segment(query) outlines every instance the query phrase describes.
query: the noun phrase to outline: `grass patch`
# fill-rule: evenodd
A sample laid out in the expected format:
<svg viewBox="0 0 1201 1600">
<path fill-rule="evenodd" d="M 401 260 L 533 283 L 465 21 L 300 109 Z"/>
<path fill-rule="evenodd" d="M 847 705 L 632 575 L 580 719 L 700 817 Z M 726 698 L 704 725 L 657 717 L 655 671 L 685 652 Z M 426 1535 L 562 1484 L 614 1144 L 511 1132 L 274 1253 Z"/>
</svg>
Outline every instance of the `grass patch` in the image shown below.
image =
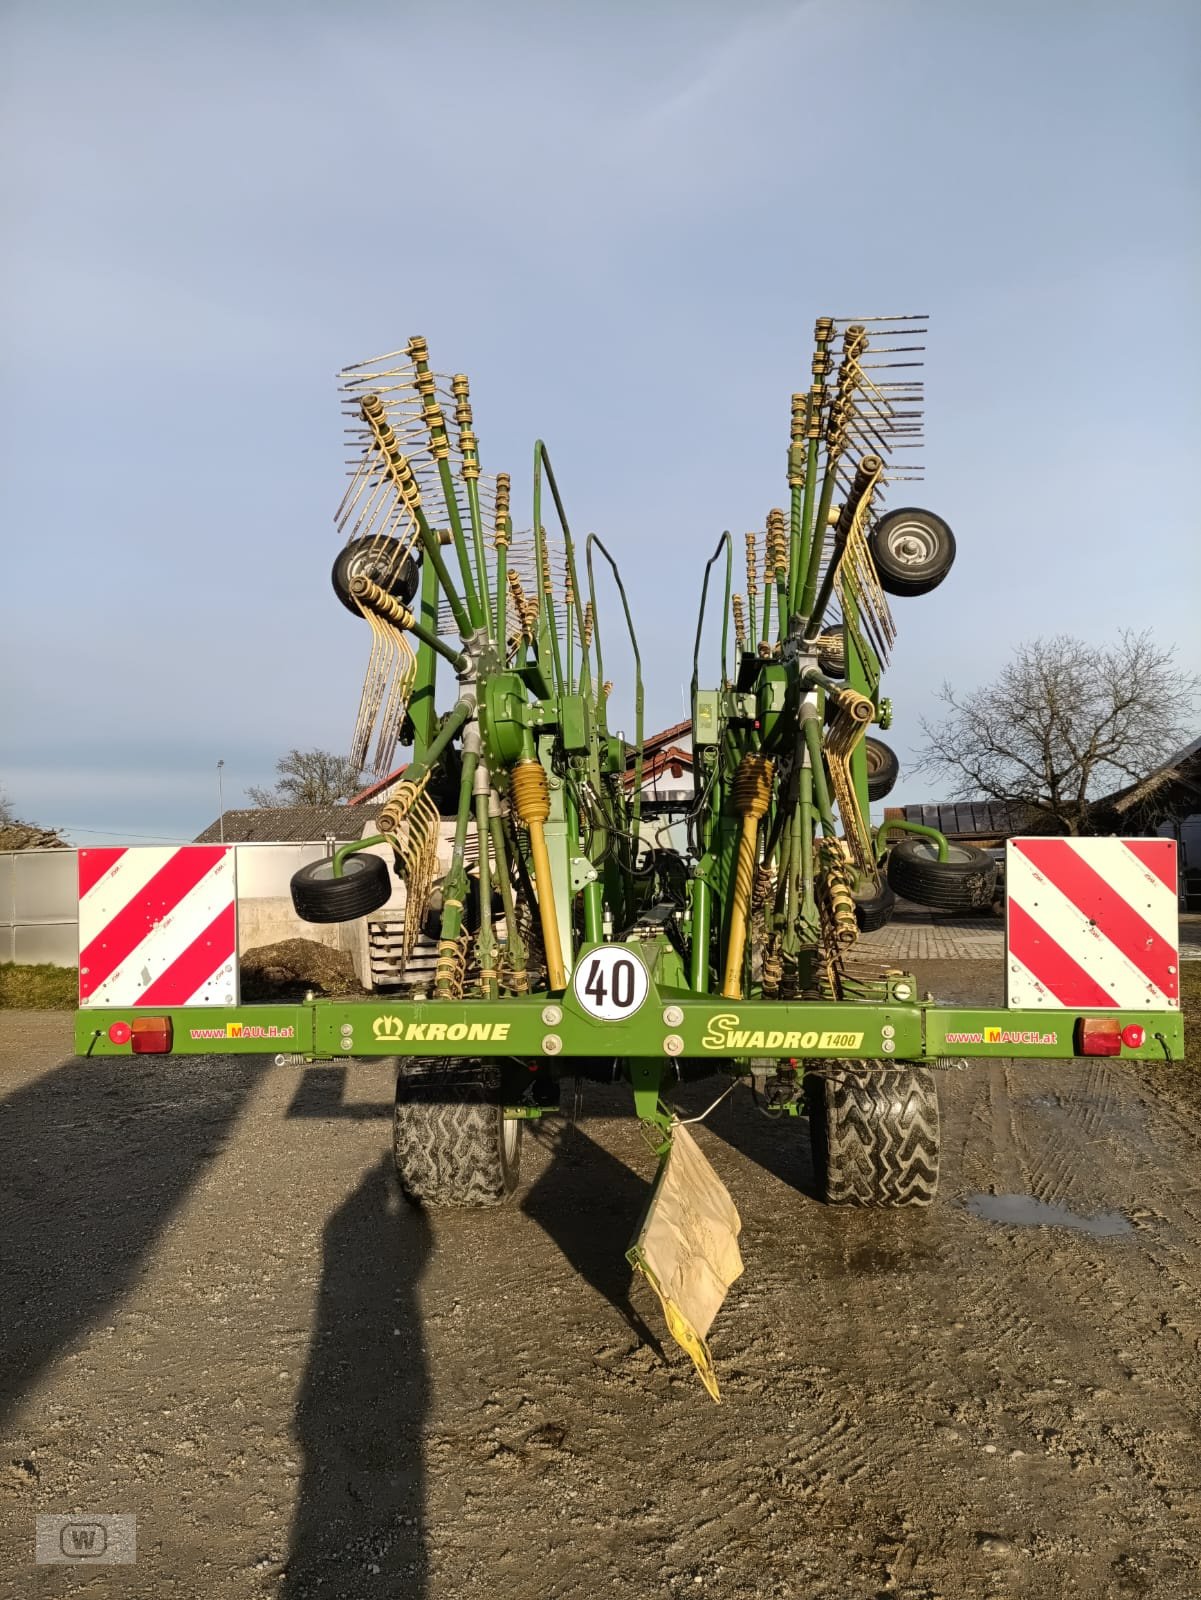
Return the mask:
<svg viewBox="0 0 1201 1600">
<path fill-rule="evenodd" d="M 24 965 L 6 963 L 0 965 L 0 1008 L 40 1010 L 47 1009 L 74 1010 L 78 1003 L 78 970 L 48 964 Z"/>
</svg>

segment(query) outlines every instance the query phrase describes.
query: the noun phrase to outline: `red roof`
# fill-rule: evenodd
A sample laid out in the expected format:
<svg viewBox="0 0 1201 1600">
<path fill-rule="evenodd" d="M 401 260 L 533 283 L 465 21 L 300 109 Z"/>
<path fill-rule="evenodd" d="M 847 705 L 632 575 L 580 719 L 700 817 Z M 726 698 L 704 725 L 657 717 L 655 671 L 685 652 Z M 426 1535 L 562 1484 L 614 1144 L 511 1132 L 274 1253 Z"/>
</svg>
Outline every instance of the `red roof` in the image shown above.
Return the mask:
<svg viewBox="0 0 1201 1600">
<path fill-rule="evenodd" d="M 410 763 L 406 763 L 386 776 L 382 778 L 350 797 L 346 803 L 353 806 L 370 800 L 398 781 L 407 769 Z"/>
<path fill-rule="evenodd" d="M 644 738 L 644 755 L 650 755 L 656 752 L 663 746 L 668 744 L 677 739 L 691 734 L 691 722 L 689 718 L 658 732 Z"/>
<path fill-rule="evenodd" d="M 665 774 L 677 779 L 693 771 L 693 756 L 691 752 L 674 745 L 655 752 L 643 762 L 642 777 L 643 784 L 656 780 Z M 632 790 L 634 781 L 634 768 L 632 760 L 624 775 L 625 787 Z"/>
</svg>

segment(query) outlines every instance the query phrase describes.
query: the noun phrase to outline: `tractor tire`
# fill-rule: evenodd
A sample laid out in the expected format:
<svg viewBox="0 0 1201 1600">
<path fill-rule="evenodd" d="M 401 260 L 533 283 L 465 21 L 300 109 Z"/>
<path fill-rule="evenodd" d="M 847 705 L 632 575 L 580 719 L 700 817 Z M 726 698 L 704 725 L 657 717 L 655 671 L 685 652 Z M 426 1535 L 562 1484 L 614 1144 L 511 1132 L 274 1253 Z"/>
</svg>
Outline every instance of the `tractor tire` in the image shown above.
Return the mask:
<svg viewBox="0 0 1201 1600">
<path fill-rule="evenodd" d="M 362 851 L 345 858 L 342 878 L 332 876 L 332 858 L 306 864 L 295 873 L 290 882 L 291 897 L 298 916 L 306 922 L 321 924 L 353 921 L 382 907 L 392 895 L 392 883 L 387 864 L 380 857 Z"/>
<path fill-rule="evenodd" d="M 920 508 L 899 508 L 883 516 L 872 531 L 869 544 L 882 587 L 888 594 L 899 597 L 918 596 L 932 591 L 945 579 L 955 560 L 956 542 L 949 526 L 940 516 Z"/>
<path fill-rule="evenodd" d="M 891 888 L 886 884 L 882 884 L 878 891 L 863 897 L 855 896 L 855 915 L 860 932 L 867 933 L 876 931 L 887 925 L 895 915 L 896 896 Z"/>
<path fill-rule="evenodd" d="M 949 843 L 947 862 L 938 861 L 935 843 L 920 836 L 900 838 L 888 853 L 887 880 L 896 895 L 932 909 L 953 912 L 987 911 L 993 903 L 997 876 L 996 864 L 985 851 L 974 846 Z"/>
<path fill-rule="evenodd" d="M 880 1063 L 867 1069 L 832 1064 L 804 1077 L 816 1185 L 826 1204 L 887 1208 L 930 1206 L 936 1194 L 939 1174 L 940 1121 L 935 1075 L 927 1068 Z"/>
<path fill-rule="evenodd" d="M 406 606 L 416 593 L 419 579 L 418 565 L 412 557 L 405 554 L 399 541 L 386 536 L 369 536 L 350 541 L 337 555 L 331 573 L 331 583 L 341 603 L 357 617 L 362 614 L 350 591 L 351 580 L 359 576 L 368 577 Z"/>
<path fill-rule="evenodd" d="M 867 770 L 867 785 L 869 800 L 874 801 L 882 800 L 891 792 L 899 778 L 900 772 L 899 758 L 890 746 L 878 738 L 868 735 L 864 739 Z"/>
<path fill-rule="evenodd" d="M 484 1208 L 500 1205 L 512 1195 L 518 1183 L 523 1122 L 505 1119 L 499 1099 L 499 1074 L 495 1067 L 475 1059 L 421 1058 L 399 1061 L 393 1124 L 394 1162 L 402 1190 L 412 1203 L 432 1207 Z"/>
</svg>

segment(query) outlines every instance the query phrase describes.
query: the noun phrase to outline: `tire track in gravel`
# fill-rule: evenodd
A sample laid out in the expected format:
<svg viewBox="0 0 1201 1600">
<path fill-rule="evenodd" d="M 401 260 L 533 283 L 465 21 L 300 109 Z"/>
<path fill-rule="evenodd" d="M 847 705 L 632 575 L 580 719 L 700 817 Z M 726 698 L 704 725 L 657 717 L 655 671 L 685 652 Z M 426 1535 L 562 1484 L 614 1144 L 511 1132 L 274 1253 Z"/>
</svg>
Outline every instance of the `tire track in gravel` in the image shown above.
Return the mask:
<svg viewBox="0 0 1201 1600">
<path fill-rule="evenodd" d="M 1158 1518 L 1146 1509 L 1148 1499 L 1171 1516 L 1184 1543 L 1195 1551 L 1201 1544 L 1201 1479 L 1196 1444 L 1201 1412 L 1196 1401 L 1201 1327 L 1186 1298 L 1182 1316 L 1155 1309 L 1173 1303 L 1186 1282 L 1185 1260 L 1195 1264 L 1201 1239 L 1194 1210 L 1162 1183 L 1164 1149 L 1176 1145 L 1176 1118 L 1153 1130 L 1156 1108 L 1144 1099 L 1128 1070 L 1091 1062 L 1083 1069 L 1046 1066 L 1057 1074 L 1055 1092 L 1015 1099 L 1012 1123 L 1028 1179 L 1014 1190 L 1050 1203 L 1093 1201 L 1133 1217 L 1134 1237 L 1102 1242 L 1042 1228 L 1030 1231 L 1031 1244 L 1012 1231 L 1012 1253 L 997 1281 L 1005 1288 L 981 1297 L 977 1307 L 996 1320 L 993 1347 L 1002 1343 L 1006 1363 L 1036 1366 L 1039 1341 L 1064 1350 L 1086 1349 L 1099 1327 L 1112 1330 L 1085 1386 L 1077 1376 L 1028 1391 L 1016 1412 L 1052 1457 L 1066 1460 L 1070 1471 L 1103 1494 L 1111 1484 L 1140 1483 L 1141 1522 L 1149 1535 Z M 1001 1076 L 990 1075 L 994 1137 L 1008 1145 L 1008 1130 L 994 1103 Z M 1036 1324 L 1019 1307 L 1022 1285 L 1037 1295 L 1042 1310 Z M 1141 1420 L 1133 1427 L 1124 1415 L 1136 1396 Z M 1147 1209 L 1147 1184 L 1163 1209 Z"/>
<path fill-rule="evenodd" d="M 274 1069 L 183 1208 L 107 1329 L 91 1332 L 22 1411 L 9 1451 L 43 1476 L 14 1482 L 8 1501 L 22 1539 L 35 1504 L 69 1482 L 73 1504 L 100 1504 L 116 1486 L 162 1535 L 120 1579 L 124 1600 L 191 1600 L 201 1560 L 212 1600 L 280 1600 L 268 1539 L 306 1503 L 317 1520 L 310 1558 L 289 1577 L 288 1597 L 589 1600 L 606 1593 L 707 1600 L 1076 1599 L 1196 1600 L 1201 1268 L 1196 1124 L 1121 1069 L 984 1063 L 938 1076 L 944 1127 L 943 1188 L 929 1212 L 877 1214 L 819 1206 L 812 1198 L 804 1121 L 765 1122 L 742 1094 L 725 1103 L 698 1135 L 743 1214 L 745 1267 L 711 1333 L 725 1404 L 714 1407 L 663 1332 L 655 1301 L 621 1259 L 654 1169 L 620 1091 L 593 1091 L 577 1138 L 529 1142 L 517 1206 L 494 1214 L 431 1217 L 427 1247 L 412 1247 L 413 1217 L 385 1194 L 386 1119 L 287 1118 L 297 1075 Z M 1115 1240 L 984 1222 L 963 1207 L 974 1190 L 1029 1194 L 1040 1184 L 1074 1210 L 1121 1209 L 1136 1228 Z M 929 983 L 944 998 L 991 1005 L 997 975 L 981 961 Z M 416 1367 L 426 1372 L 424 1408 L 407 1418 L 392 1393 Z M 97 1145 L 93 1158 L 125 1179 L 121 1149 Z M 351 1099 L 377 1100 L 378 1086 L 365 1069 Z M 286 1457 L 305 1455 L 307 1502 Z M 297 1394 L 316 1407 L 297 1433 Z M 393 1310 L 400 1295 L 417 1313 L 410 1324 Z M 53 1231 L 61 1214 L 25 1218 Z M 182 1496 L 190 1543 L 178 1544 Z M 67 1592 L 50 1576 L 45 1600 Z"/>
</svg>

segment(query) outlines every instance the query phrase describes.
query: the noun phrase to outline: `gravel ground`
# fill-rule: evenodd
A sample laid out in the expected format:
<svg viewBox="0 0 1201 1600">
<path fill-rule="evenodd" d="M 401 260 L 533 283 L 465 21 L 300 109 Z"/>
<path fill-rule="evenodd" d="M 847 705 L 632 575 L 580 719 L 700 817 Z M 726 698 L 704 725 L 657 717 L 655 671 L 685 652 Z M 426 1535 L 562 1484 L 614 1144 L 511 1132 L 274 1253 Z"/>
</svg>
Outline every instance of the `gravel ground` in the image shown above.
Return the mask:
<svg viewBox="0 0 1201 1600">
<path fill-rule="evenodd" d="M 421 1215 L 400 1204 L 389 1169 L 387 1070 L 363 1062 L 304 1070 L 217 1058 L 82 1063 L 69 1058 L 69 1017 L 0 1015 L 0 1349 L 0 1596 L 330 1600 L 707 1596 L 712 1600 L 1145 1596 L 1195 1600 L 1201 1554 L 1201 1112 L 1177 1095 L 1180 1067 L 1153 1076 L 1111 1064 L 985 1064 L 942 1075 L 945 1174 L 938 1204 L 926 1215 L 841 1213 L 812 1199 L 804 1124 L 764 1121 L 742 1094 L 720 1106 L 700 1138 L 743 1212 L 746 1268 L 712 1330 L 725 1403 L 715 1407 L 662 1331 L 653 1298 L 622 1260 L 654 1163 L 618 1092 L 586 1087 L 582 1122 L 528 1137 L 518 1202 L 503 1213 Z M 138 1565 L 75 1570 L 31 1564 L 37 1511 L 136 1512 Z M 999 999 L 1000 967 L 976 960 L 918 972 L 943 999 Z M 1042 1201 L 1065 1226 L 1008 1226 L 974 1214 L 996 1194 Z M 1100 1236 L 1065 1224 L 1100 1216 L 1122 1231 Z"/>
</svg>

